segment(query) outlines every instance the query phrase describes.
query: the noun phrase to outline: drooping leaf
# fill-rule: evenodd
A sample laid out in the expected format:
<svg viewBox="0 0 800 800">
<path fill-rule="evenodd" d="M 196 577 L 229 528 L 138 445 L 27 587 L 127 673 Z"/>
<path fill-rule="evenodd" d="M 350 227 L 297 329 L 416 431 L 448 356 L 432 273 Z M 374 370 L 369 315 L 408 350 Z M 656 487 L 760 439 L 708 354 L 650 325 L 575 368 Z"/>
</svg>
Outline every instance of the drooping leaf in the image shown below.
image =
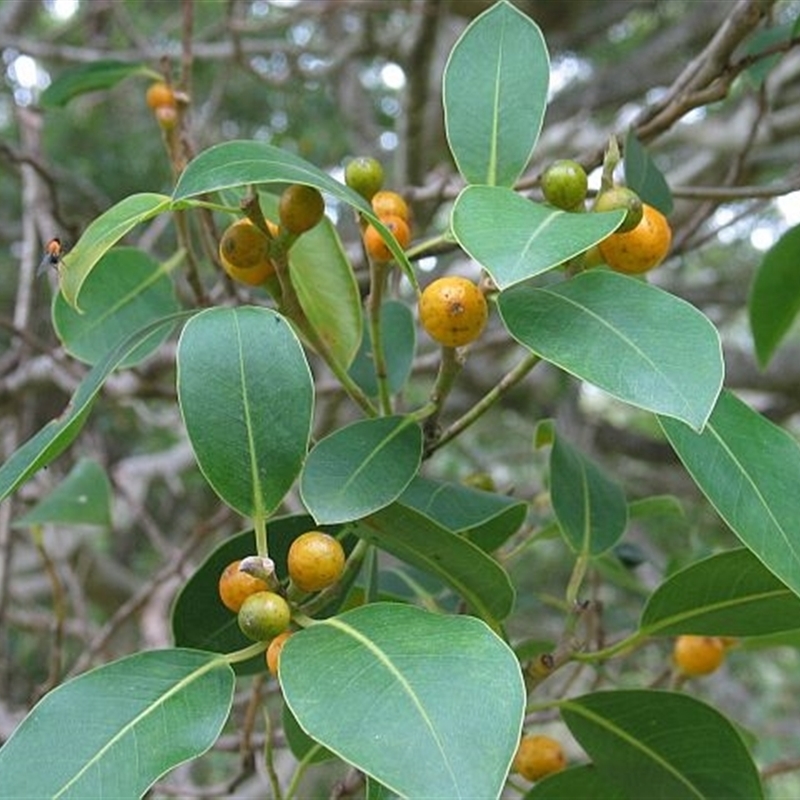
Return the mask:
<svg viewBox="0 0 800 800">
<path fill-rule="evenodd" d="M 422 454 L 422 431 L 417 423 L 403 416 L 392 416 L 362 420 L 341 428 L 316 444 L 307 457 L 301 478 L 300 491 L 305 505 L 318 522 L 327 524 L 356 520 L 393 502 L 403 491 L 418 471 Z"/>
<path fill-rule="evenodd" d="M 197 314 L 185 327 L 179 341 L 177 355 L 177 387 L 182 416 L 200 468 L 209 483 L 224 501 L 243 515 L 262 518 L 276 509 L 300 472 L 310 436 L 313 408 L 313 380 L 301 346 L 286 319 L 270 309 L 245 306 L 236 308 L 212 308 Z"/>
<path fill-rule="evenodd" d="M 72 99 L 88 92 L 109 89 L 128 77 L 138 75 L 158 77 L 151 69 L 141 64 L 124 62 L 116 60 L 101 60 L 83 64 L 65 71 L 55 79 L 42 93 L 39 100 L 41 107 L 45 109 L 65 106 Z"/>
<path fill-rule="evenodd" d="M 48 523 L 58 523 L 64 525 L 87 525 L 111 527 L 111 485 L 105 472 L 96 461 L 87 458 L 83 458 L 78 461 L 70 472 L 58 486 L 26 513 L 13 522 L 15 527 L 23 527 Z"/>
<path fill-rule="evenodd" d="M 216 740 L 229 713 L 233 697 L 234 675 L 229 665 L 213 654 L 178 649 L 144 652 L 107 664 L 65 683 L 42 698 L 0 750 L 0 799 L 15 800 L 25 797 L 73 798 L 106 800 L 111 797 L 140 798 L 157 779 L 176 766 L 205 752 Z"/>
<path fill-rule="evenodd" d="M 640 621 L 640 629 L 650 635 L 699 634 L 733 636 L 756 636 L 790 630 L 800 629 L 800 598 L 770 572 L 749 550 L 742 548 L 711 556 L 695 563 L 670 576 L 649 598 Z"/>
<path fill-rule="evenodd" d="M 546 106 L 549 83 L 549 58 L 543 35 L 532 19 L 507 2 L 498 2 L 475 19 L 462 34 L 450 53 L 444 72 L 443 93 L 446 132 L 450 148 L 459 171 L 468 183 L 511 186 L 524 170 L 539 136 Z"/>
<path fill-rule="evenodd" d="M 591 247 L 616 229 L 624 217 L 623 211 L 586 214 L 569 213 L 534 202 L 505 187 L 469 186 L 460 193 L 452 210 L 451 226 L 457 240 L 467 253 L 487 270 L 499 287 L 503 289 L 551 269 Z"/>
<path fill-rule="evenodd" d="M 788 433 L 772 423 L 729 392 L 723 392 L 703 433 L 699 435 L 675 420 L 659 419 L 660 423 L 668 439 L 691 476 L 726 523 L 759 560 L 794 592 L 800 596 L 800 537 L 795 490 L 800 483 L 800 446 Z"/>
<path fill-rule="evenodd" d="M 550 481 L 553 510 L 568 544 L 578 555 L 597 556 L 613 547 L 623 535 L 627 524 L 627 505 L 624 493 L 619 485 L 602 472 L 599 466 L 571 445 L 559 434 L 553 445 L 550 458 Z"/>
<path fill-rule="evenodd" d="M 460 533 L 486 552 L 491 552 L 503 544 L 521 526 L 527 511 L 526 503 L 504 495 L 473 489 L 466 486 L 435 481 L 417 476 L 400 497 L 400 502 L 426 515 L 444 527 Z"/>
<path fill-rule="evenodd" d="M 39 470 L 51 462 L 69 446 L 81 430 L 94 399 L 107 378 L 127 356 L 151 336 L 158 336 L 163 329 L 171 329 L 176 323 L 193 315 L 194 311 L 176 313 L 153 323 L 130 337 L 116 347 L 90 371 L 81 383 L 61 416 L 49 422 L 12 454 L 0 468 L 0 500 L 4 499 Z"/>
<path fill-rule="evenodd" d="M 386 377 L 390 394 L 395 394 L 402 389 L 410 373 L 413 362 L 416 344 L 416 328 L 412 312 L 406 304 L 400 301 L 390 300 L 382 305 L 380 317 L 380 328 L 387 373 Z M 376 397 L 379 393 L 376 375 L 376 367 L 372 352 L 367 320 L 365 318 L 360 348 L 350 368 L 350 375 L 368 396 Z"/>
<path fill-rule="evenodd" d="M 150 323 L 179 310 L 173 284 L 168 277 L 166 268 L 142 251 L 133 248 L 121 247 L 110 250 L 104 254 L 87 277 L 82 289 L 82 315 L 69 305 L 60 292 L 54 296 L 52 316 L 54 327 L 66 350 L 75 357 L 93 365 L 107 353 L 110 347 Z M 169 334 L 169 329 L 162 329 L 128 356 L 120 366 L 125 367 L 133 366 L 146 358 L 160 346 Z"/>
<path fill-rule="evenodd" d="M 419 512 L 399 503 L 394 504 L 366 518 L 354 530 L 355 535 L 372 543 L 408 564 L 439 578 L 465 601 L 471 610 L 494 628 L 512 611 L 515 595 L 509 576 L 500 565 L 471 542 Z"/>
<path fill-rule="evenodd" d="M 135 226 L 169 209 L 170 205 L 170 197 L 153 193 L 141 193 L 128 196 L 99 216 L 89 224 L 74 247 L 64 255 L 59 272 L 61 293 L 68 304 L 77 310 L 80 310 L 78 301 L 81 290 L 86 279 L 101 257 Z"/>
<path fill-rule="evenodd" d="M 686 694 L 646 690 L 619 690 L 598 692 L 560 702 L 561 713 L 571 732 L 590 757 L 602 778 L 632 797 L 641 797 L 644 786 L 648 800 L 757 800 L 764 797 L 757 770 L 736 728 L 718 711 Z"/>
<path fill-rule="evenodd" d="M 650 155 L 636 137 L 635 132 L 631 128 L 626 136 L 624 148 L 624 161 L 625 175 L 627 186 L 636 192 L 644 202 L 658 209 L 667 217 L 673 209 L 672 193 L 663 174 L 658 168 Z"/>
<path fill-rule="evenodd" d="M 312 737 L 402 797 L 449 800 L 498 797 L 518 741 L 526 699 L 519 666 L 512 650 L 480 621 L 469 617 L 435 615 L 403 604 L 371 604 L 314 625 L 290 637 L 281 654 L 280 678 L 285 700 L 300 724 Z"/>
<path fill-rule="evenodd" d="M 719 335 L 707 318 L 686 302 L 655 287 L 632 278 L 607 271 L 598 270 L 583 273 L 568 281 L 541 288 L 518 286 L 501 293 L 498 304 L 502 318 L 511 335 L 527 348 L 570 373 L 633 405 L 684 421 L 696 429 L 701 430 L 711 412 L 722 385 L 724 368 Z"/>
<path fill-rule="evenodd" d="M 800 311 L 800 271 L 798 267 L 800 260 L 800 224 L 786 232 L 767 252 L 758 268 L 750 292 L 748 302 L 749 320 L 759 364 L 763 367 L 767 365 Z"/>
<path fill-rule="evenodd" d="M 172 198 L 178 204 L 195 196 L 259 183 L 297 183 L 312 186 L 353 207 L 381 233 L 394 256 L 413 286 L 417 286 L 415 273 L 403 250 L 363 197 L 301 157 L 266 143 L 254 141 L 229 141 L 214 146 L 202 152 L 188 164 L 178 181 Z"/>
</svg>

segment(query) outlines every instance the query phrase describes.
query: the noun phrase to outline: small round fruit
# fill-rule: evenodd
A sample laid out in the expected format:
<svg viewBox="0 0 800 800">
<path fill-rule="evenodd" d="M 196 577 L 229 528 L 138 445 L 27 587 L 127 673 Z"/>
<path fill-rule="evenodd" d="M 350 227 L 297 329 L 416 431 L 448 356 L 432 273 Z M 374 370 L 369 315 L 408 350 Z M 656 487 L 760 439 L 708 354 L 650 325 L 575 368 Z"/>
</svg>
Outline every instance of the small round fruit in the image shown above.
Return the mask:
<svg viewBox="0 0 800 800">
<path fill-rule="evenodd" d="M 372 198 L 371 203 L 373 210 L 378 217 L 382 219 L 389 217 L 399 217 L 409 224 L 410 214 L 408 206 L 405 200 L 396 192 L 387 190 L 383 190 L 376 193 Z"/>
<path fill-rule="evenodd" d="M 393 260 L 393 254 L 379 232 L 372 225 L 368 225 L 364 233 L 364 243 L 368 254 L 376 263 L 384 263 Z M 382 223 L 389 229 L 402 249 L 407 248 L 411 238 L 410 228 L 405 220 L 396 216 L 388 216 L 381 219 Z"/>
<path fill-rule="evenodd" d="M 283 647 L 292 634 L 292 631 L 284 631 L 271 640 L 266 652 L 266 663 L 270 673 L 274 676 L 278 676 L 280 658 Z"/>
<path fill-rule="evenodd" d="M 293 184 L 285 189 L 282 193 L 279 202 L 279 215 L 281 226 L 289 232 L 295 235 L 299 235 L 306 232 L 317 225 L 324 217 L 325 205 L 322 195 L 316 188 L 301 184 Z"/>
<path fill-rule="evenodd" d="M 160 81 L 151 84 L 147 89 L 145 98 L 148 106 L 154 110 L 159 108 L 168 107 L 173 108 L 177 105 L 174 91 L 165 83 Z"/>
<path fill-rule="evenodd" d="M 331 586 L 341 577 L 345 564 L 345 555 L 342 546 L 338 540 L 328 534 L 317 531 L 309 531 L 299 536 L 292 542 L 288 554 L 288 570 L 290 578 L 299 589 L 305 592 L 315 592 Z"/>
<path fill-rule="evenodd" d="M 381 189 L 384 179 L 384 173 L 382 165 L 375 158 L 362 156 L 352 159 L 345 168 L 345 181 L 346 185 L 361 195 L 368 201 Z"/>
<path fill-rule="evenodd" d="M 450 276 L 437 279 L 427 286 L 421 295 L 419 309 L 421 325 L 434 340 L 445 346 L 452 347 L 464 346 L 478 338 L 486 325 L 488 314 L 487 302 L 483 294 L 475 283 L 463 277 Z"/>
<path fill-rule="evenodd" d="M 585 200 L 588 188 L 588 180 L 584 168 L 578 163 L 572 160 L 565 159 L 553 162 L 544 172 L 541 179 L 541 187 L 546 201 L 555 207 L 565 210 L 573 210 Z"/>
<path fill-rule="evenodd" d="M 643 204 L 643 216 L 638 225 L 632 230 L 626 233 L 613 233 L 597 245 L 605 262 L 611 269 L 622 273 L 635 275 L 644 273 L 659 265 L 664 259 L 669 251 L 672 235 L 669 223 L 661 212 L 647 204 Z"/>
<path fill-rule="evenodd" d="M 279 595 L 268 591 L 262 591 L 251 595 L 245 599 L 238 613 L 238 624 L 243 634 L 254 641 L 267 641 L 277 636 L 288 628 L 291 618 L 291 612 L 287 601 Z"/>
<path fill-rule="evenodd" d="M 560 743 L 556 740 L 550 737 L 542 735 L 526 735 L 521 740 L 513 762 L 512 769 L 530 781 L 536 781 L 546 776 L 565 769 L 567 761 Z"/>
<path fill-rule="evenodd" d="M 225 606 L 234 613 L 238 613 L 245 600 L 251 595 L 267 589 L 267 584 L 262 580 L 240 570 L 239 566 L 242 560 L 235 560 L 226 567 L 221 574 L 218 583 L 219 596 Z"/>
<path fill-rule="evenodd" d="M 676 639 L 673 650 L 673 660 L 680 671 L 687 676 L 698 676 L 710 674 L 718 669 L 724 661 L 726 649 L 725 643 L 722 638 L 718 637 L 695 635 L 682 635 Z"/>
<path fill-rule="evenodd" d="M 643 203 L 637 193 L 627 187 L 621 186 L 615 186 L 603 192 L 596 198 L 593 208 L 595 212 L 603 212 L 623 209 L 627 211 L 626 215 L 622 223 L 615 232 L 622 233 L 631 231 L 639 224 L 643 215 Z"/>
<path fill-rule="evenodd" d="M 165 131 L 171 131 L 176 128 L 178 121 L 178 113 L 176 107 L 166 106 L 162 106 L 154 109 L 154 115 L 161 129 Z"/>
<path fill-rule="evenodd" d="M 219 245 L 219 255 L 222 266 L 231 278 L 252 286 L 260 285 L 275 272 L 274 267 L 269 257 L 269 242 L 265 234 L 260 230 L 247 218 L 243 218 L 230 225 L 224 232 Z"/>
</svg>

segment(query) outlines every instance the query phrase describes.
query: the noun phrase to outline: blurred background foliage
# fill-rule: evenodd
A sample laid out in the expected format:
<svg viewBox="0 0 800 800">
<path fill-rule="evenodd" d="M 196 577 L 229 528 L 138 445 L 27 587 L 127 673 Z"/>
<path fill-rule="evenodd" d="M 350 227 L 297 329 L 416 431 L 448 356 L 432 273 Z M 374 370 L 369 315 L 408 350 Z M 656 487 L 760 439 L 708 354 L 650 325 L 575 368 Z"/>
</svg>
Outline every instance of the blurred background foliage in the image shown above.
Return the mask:
<svg viewBox="0 0 800 800">
<path fill-rule="evenodd" d="M 70 68 L 109 58 L 163 72 L 188 94 L 188 146 L 194 153 L 221 141 L 252 138 L 287 147 L 338 177 L 352 155 L 375 155 L 385 166 L 389 185 L 412 201 L 417 241 L 441 232 L 460 185 L 445 144 L 439 87 L 448 51 L 470 20 L 492 3 L 483 0 L 4 0 L 0 4 L 0 209 L 0 446 L 4 458 L 62 408 L 87 368 L 64 356 L 49 319 L 54 276 L 34 280 L 44 242 L 56 235 L 71 243 L 97 214 L 134 191 L 170 192 L 175 178 L 157 125 L 144 101 L 147 79 L 133 77 L 113 88 L 78 97 L 62 108 L 39 108 L 41 91 Z M 519 187 L 538 200 L 538 175 L 554 158 L 577 158 L 594 170 L 589 185 L 599 187 L 598 164 L 609 137 L 635 127 L 674 192 L 674 255 L 652 280 L 702 309 L 723 333 L 728 386 L 794 433 L 800 419 L 800 341 L 791 335 L 766 371 L 758 369 L 745 314 L 748 286 L 764 252 L 790 227 L 800 223 L 800 52 L 796 30 L 800 4 L 795 0 L 564 0 L 515 0 L 542 28 L 552 57 L 551 101 L 538 147 Z M 243 523 L 220 505 L 196 470 L 176 409 L 171 347 L 111 381 L 75 447 L 0 509 L 0 737 L 4 741 L 34 699 L 64 676 L 137 648 L 167 645 L 169 608 L 176 591 L 206 552 Z M 430 461 L 427 474 L 452 480 L 481 480 L 531 502 L 531 526 L 548 522 L 546 453 L 532 448 L 534 427 L 542 419 L 555 418 L 560 433 L 593 457 L 621 482 L 629 499 L 674 493 L 683 505 L 629 526 L 627 556 L 611 558 L 595 579 L 609 631 L 625 630 L 637 617 L 644 587 L 652 587 L 669 571 L 736 540 L 701 499 L 648 417 L 544 367 L 511 392 L 502 404 Z M 776 774 L 767 786 L 775 799 L 800 795 L 800 785 L 781 765 L 797 756 L 800 740 L 796 713 L 798 651 L 792 642 L 763 657 L 744 650 L 734 652 L 722 675 L 693 687 L 763 737 L 755 751 L 761 765 Z M 647 119 L 689 64 L 747 8 L 764 14 L 765 21 L 731 55 L 732 62 L 772 47 L 775 55 L 736 75 L 696 107 L 674 112 L 661 130 Z M 114 489 L 112 530 L 46 527 L 36 535 L 12 522 L 59 483 L 80 457 L 92 457 L 108 471 Z M 558 635 L 556 607 L 572 563 L 560 538 L 533 546 L 513 568 L 520 595 L 511 633 L 548 640 Z M 451 401 L 453 418 L 496 382 L 515 359 L 515 350 L 495 321 L 472 354 Z M 619 685 L 659 681 L 669 644 L 657 642 L 613 668 Z M 163 260 L 176 244 L 167 218 L 160 218 L 134 231 L 129 241 Z M 422 281 L 446 271 L 478 274 L 460 253 L 444 248 L 418 262 Z M 322 372 L 318 434 L 352 415 Z M 426 396 L 438 358 L 432 343 L 423 337 L 408 400 Z M 202 276 L 216 302 L 266 297 L 229 286 L 209 263 Z M 365 269 L 354 225 L 330 207 L 361 277 Z M 217 781 L 226 767 L 212 758 L 180 781 Z M 236 724 L 219 748 L 238 748 Z M 288 498 L 285 510 L 299 510 L 298 498 Z M 410 299 L 408 287 L 398 281 L 397 293 Z"/>
</svg>

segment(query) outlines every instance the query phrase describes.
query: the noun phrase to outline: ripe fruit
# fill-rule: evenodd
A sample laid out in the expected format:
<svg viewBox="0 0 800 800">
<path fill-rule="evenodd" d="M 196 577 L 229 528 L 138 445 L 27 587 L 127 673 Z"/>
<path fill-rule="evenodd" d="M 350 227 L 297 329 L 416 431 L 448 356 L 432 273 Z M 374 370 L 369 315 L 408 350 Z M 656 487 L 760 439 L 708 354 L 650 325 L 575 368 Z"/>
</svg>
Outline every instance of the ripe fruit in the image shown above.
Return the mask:
<svg viewBox="0 0 800 800">
<path fill-rule="evenodd" d="M 318 224 L 324 215 L 325 205 L 321 194 L 315 187 L 299 184 L 295 184 L 288 187 L 282 192 L 279 202 L 279 215 L 281 226 L 289 232 L 295 235 L 299 235 L 309 230 Z"/>
<path fill-rule="evenodd" d="M 264 581 L 249 574 L 239 570 L 241 559 L 232 562 L 224 569 L 219 578 L 218 587 L 220 598 L 225 606 L 237 614 L 245 600 L 251 595 L 257 592 L 264 591 L 268 588 Z"/>
<path fill-rule="evenodd" d="M 421 324 L 428 334 L 436 341 L 448 347 L 459 347 L 476 340 L 483 330 L 487 321 L 488 309 L 485 297 L 475 283 L 463 277 L 444 277 L 434 281 L 425 288 L 420 299 L 419 310 Z"/>
<path fill-rule="evenodd" d="M 317 531 L 309 531 L 299 536 L 292 542 L 288 554 L 288 570 L 290 578 L 299 589 L 305 592 L 319 591 L 332 585 L 341 577 L 345 564 L 345 555 L 342 546 L 338 540 L 328 534 Z"/>
<path fill-rule="evenodd" d="M 406 202 L 398 193 L 387 190 L 377 192 L 372 198 L 371 203 L 374 213 L 381 219 L 389 217 L 398 217 L 408 223 L 410 218 L 410 214 L 408 206 Z"/>
<path fill-rule="evenodd" d="M 600 212 L 625 209 L 627 213 L 622 223 L 615 232 L 622 233 L 631 231 L 638 225 L 643 215 L 643 204 L 639 196 L 632 190 L 623 186 L 616 186 L 601 193 L 596 199 L 593 207 L 594 211 Z"/>
<path fill-rule="evenodd" d="M 292 631 L 284 631 L 272 639 L 267 649 L 265 657 L 268 669 L 273 676 L 278 676 L 280 657 L 283 647 L 292 634 Z"/>
<path fill-rule="evenodd" d="M 247 218 L 242 218 L 229 226 L 223 234 L 219 246 L 219 256 L 223 267 L 230 277 L 243 283 L 254 286 L 262 283 L 275 272 L 274 267 L 269 257 L 269 242 L 265 234 L 260 230 Z"/>
<path fill-rule="evenodd" d="M 535 781 L 553 773 L 563 770 L 566 766 L 566 758 L 559 742 L 551 737 L 540 735 L 527 735 L 522 738 L 513 762 L 512 769 L 520 774 L 529 781 Z"/>
<path fill-rule="evenodd" d="M 686 676 L 696 676 L 710 674 L 719 668 L 724 660 L 726 649 L 725 643 L 722 638 L 718 637 L 694 635 L 682 635 L 676 639 L 673 651 L 673 660 L 680 671 Z"/>
<path fill-rule="evenodd" d="M 147 89 L 145 98 L 148 106 L 153 110 L 166 107 L 174 108 L 176 105 L 176 100 L 174 92 L 166 83 L 160 81 L 151 84 Z"/>
<path fill-rule="evenodd" d="M 613 233 L 597 245 L 605 262 L 613 270 L 627 274 L 642 274 L 660 264 L 668 253 L 672 238 L 671 229 L 667 220 L 658 210 L 647 204 L 643 204 L 643 216 L 638 225 L 632 230 L 626 233 Z"/>
<path fill-rule="evenodd" d="M 345 168 L 345 184 L 361 195 L 368 201 L 382 188 L 384 177 L 384 173 L 381 163 L 371 157 L 357 157 L 350 161 Z"/>
<path fill-rule="evenodd" d="M 255 641 L 268 641 L 287 629 L 291 619 L 291 612 L 288 604 L 284 598 L 272 592 L 266 591 L 260 591 L 247 597 L 243 603 L 238 613 L 238 623 L 241 630 L 247 637 Z"/>
<path fill-rule="evenodd" d="M 389 248 L 376 228 L 369 224 L 364 233 L 364 243 L 368 254 L 375 262 L 384 263 L 392 260 L 393 256 Z M 400 217 L 394 216 L 388 216 L 381 219 L 382 223 L 391 231 L 401 248 L 405 249 L 410 242 L 411 236 L 410 229 L 406 221 Z"/>
<path fill-rule="evenodd" d="M 574 210 L 585 200 L 588 187 L 588 181 L 586 173 L 582 166 L 573 160 L 564 159 L 553 162 L 544 172 L 541 179 L 541 187 L 546 201 L 552 205 L 564 210 Z"/>
</svg>

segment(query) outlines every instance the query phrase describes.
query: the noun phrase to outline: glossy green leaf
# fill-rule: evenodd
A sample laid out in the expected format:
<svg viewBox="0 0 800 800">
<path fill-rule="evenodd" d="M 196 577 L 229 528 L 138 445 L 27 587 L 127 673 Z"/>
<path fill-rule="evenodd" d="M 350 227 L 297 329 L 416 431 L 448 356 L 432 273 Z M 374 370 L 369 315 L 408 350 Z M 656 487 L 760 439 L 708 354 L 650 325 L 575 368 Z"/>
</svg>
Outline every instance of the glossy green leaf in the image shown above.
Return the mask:
<svg viewBox="0 0 800 800">
<path fill-rule="evenodd" d="M 372 543 L 410 565 L 439 578 L 467 603 L 471 610 L 494 628 L 499 628 L 499 622 L 512 611 L 515 595 L 509 576 L 499 564 L 467 539 L 446 528 L 418 511 L 397 502 L 363 520 L 354 530 L 355 535 Z"/>
<path fill-rule="evenodd" d="M 757 771 L 739 733 L 727 719 L 714 709 L 688 695 L 663 691 L 637 690 L 599 692 L 560 702 L 562 716 L 573 734 L 603 776 L 633 798 L 641 797 L 644 786 L 648 800 L 759 800 L 763 795 Z"/>
<path fill-rule="evenodd" d="M 542 780 L 537 782 L 525 796 L 523 800 L 579 800 L 632 800 L 632 797 L 609 781 L 593 764 L 577 766 L 549 776 Z"/>
<path fill-rule="evenodd" d="M 406 304 L 398 301 L 391 300 L 384 303 L 381 308 L 380 323 L 389 394 L 395 394 L 403 388 L 412 368 L 416 344 L 416 327 L 412 312 Z M 368 328 L 369 322 L 366 318 L 360 348 L 350 368 L 350 375 L 368 396 L 374 397 L 378 396 L 378 387 L 370 337 Z"/>
<path fill-rule="evenodd" d="M 636 192 L 644 202 L 658 209 L 667 217 L 673 210 L 673 200 L 671 191 L 663 174 L 658 168 L 652 158 L 631 129 L 626 136 L 624 148 L 624 159 L 625 177 L 627 186 Z"/>
<path fill-rule="evenodd" d="M 137 225 L 169 209 L 170 205 L 170 197 L 153 193 L 141 193 L 128 196 L 95 219 L 89 224 L 74 247 L 64 255 L 60 269 L 60 288 L 65 300 L 72 307 L 79 311 L 79 296 L 86 279 L 101 257 L 128 232 Z"/>
<path fill-rule="evenodd" d="M 669 577 L 649 598 L 640 621 L 640 629 L 650 635 L 702 634 L 732 636 L 756 636 L 800 628 L 800 598 L 770 572 L 749 550 L 743 548 L 714 555 L 692 564 Z"/>
<path fill-rule="evenodd" d="M 759 560 L 794 592 L 800 596 L 800 536 L 796 498 L 797 487 L 800 483 L 800 446 L 788 433 L 772 423 L 729 392 L 723 392 L 703 433 L 698 434 L 674 420 L 660 419 L 660 423 L 669 441 L 695 482 L 731 529 Z"/>
<path fill-rule="evenodd" d="M 115 60 L 97 60 L 65 71 L 54 79 L 52 83 L 42 92 L 39 102 L 42 108 L 46 109 L 66 106 L 68 102 L 78 96 L 90 92 L 112 88 L 126 78 L 138 75 L 148 75 L 156 78 L 158 74 L 141 64 L 124 62 Z"/>
<path fill-rule="evenodd" d="M 48 423 L 12 454 L 0 468 L 0 500 L 4 499 L 39 470 L 51 462 L 69 446 L 81 430 L 95 397 L 108 377 L 128 355 L 150 336 L 156 336 L 164 328 L 170 329 L 178 322 L 192 315 L 194 311 L 179 313 L 153 323 L 130 337 L 115 348 L 90 371 L 81 383 L 62 414 Z"/>
<path fill-rule="evenodd" d="M 402 797 L 422 799 L 493 798 L 499 795 L 517 745 L 525 704 L 525 693 L 519 666 L 512 650 L 483 623 L 471 617 L 435 615 L 403 604 L 371 604 L 316 624 L 293 636 L 281 651 L 280 676 L 284 697 L 302 727 L 315 739 Z"/>
<path fill-rule="evenodd" d="M 498 2 L 475 19 L 466 29 L 450 52 L 443 77 L 443 98 L 447 139 L 458 169 L 468 183 L 511 186 L 524 170 L 539 136 L 546 106 L 549 84 L 549 58 L 544 37 L 532 19 L 508 2 Z"/>
<path fill-rule="evenodd" d="M 84 457 L 78 461 L 70 472 L 58 486 L 24 515 L 14 522 L 15 528 L 50 523 L 57 523 L 63 525 L 87 525 L 105 527 L 111 527 L 111 487 L 110 482 L 104 470 L 96 461 Z"/>
<path fill-rule="evenodd" d="M 422 454 L 422 431 L 415 421 L 403 416 L 391 416 L 382 418 L 361 420 L 344 427 L 318 442 L 308 455 L 301 477 L 300 491 L 304 504 L 318 522 L 327 524 L 356 520 L 393 502 L 403 491 L 418 471 Z"/>
<path fill-rule="evenodd" d="M 81 294 L 83 313 L 79 313 L 68 304 L 61 293 L 55 294 L 52 313 L 54 327 L 67 352 L 85 362 L 93 364 L 102 358 L 112 346 L 148 324 L 180 309 L 172 284 L 165 268 L 144 252 L 133 248 L 121 247 L 110 250 L 103 255 L 85 281 Z M 127 367 L 137 364 L 154 352 L 169 335 L 170 330 L 165 328 L 148 339 L 126 358 L 120 366 Z"/>
<path fill-rule="evenodd" d="M 0 798 L 15 800 L 22 798 L 75 798 L 80 800 L 140 797 L 161 776 L 174 767 L 207 751 L 215 742 L 228 715 L 233 698 L 234 674 L 227 664 L 211 654 L 186 650 L 164 650 L 140 653 L 97 668 L 58 687 L 41 700 L 0 750 Z"/>
<path fill-rule="evenodd" d="M 378 218 L 363 197 L 301 157 L 266 143 L 254 141 L 229 141 L 214 146 L 202 152 L 188 164 L 178 181 L 173 194 L 173 200 L 179 202 L 200 195 L 253 184 L 270 183 L 297 183 L 312 186 L 353 207 L 383 235 L 391 251 L 414 287 L 417 283 L 413 268 L 391 233 Z"/>
<path fill-rule="evenodd" d="M 554 513 L 567 542 L 576 554 L 588 556 L 598 556 L 613 547 L 624 534 L 628 516 L 626 498 L 619 484 L 607 477 L 598 465 L 572 446 L 559 434 L 553 445 L 550 458 L 550 489 Z"/>
<path fill-rule="evenodd" d="M 796 318 L 800 308 L 800 270 L 796 267 L 800 261 L 800 224 L 786 232 L 767 252 L 758 268 L 750 292 L 748 302 L 749 320 L 759 364 L 763 367 L 767 365 Z"/>
<path fill-rule="evenodd" d="M 426 515 L 444 527 L 460 533 L 486 552 L 491 552 L 503 544 L 521 526 L 527 512 L 527 504 L 512 497 L 470 488 L 462 485 L 435 481 L 417 476 L 400 497 L 400 502 Z"/>
<path fill-rule="evenodd" d="M 638 407 L 682 420 L 699 431 L 708 419 L 721 388 L 724 368 L 718 333 L 708 319 L 688 303 L 653 286 L 632 278 L 597 269 L 558 284 L 541 288 L 519 286 L 502 293 L 498 304 L 502 318 L 511 335 L 533 352 L 579 378 L 593 384 L 619 399 Z"/>
<path fill-rule="evenodd" d="M 569 213 L 534 202 L 505 187 L 469 186 L 460 193 L 452 210 L 451 223 L 454 235 L 464 250 L 487 270 L 499 287 L 503 289 L 554 268 L 605 238 L 618 227 L 624 217 L 623 211 L 586 214 Z"/>
<path fill-rule="evenodd" d="M 178 344 L 178 397 L 185 425 L 200 468 L 209 483 L 225 502 L 245 516 L 264 517 L 276 509 L 300 472 L 310 436 L 313 408 L 313 380 L 301 346 L 287 321 L 273 310 L 246 306 L 235 308 L 215 308 L 200 312 L 185 326 Z"/>
</svg>

